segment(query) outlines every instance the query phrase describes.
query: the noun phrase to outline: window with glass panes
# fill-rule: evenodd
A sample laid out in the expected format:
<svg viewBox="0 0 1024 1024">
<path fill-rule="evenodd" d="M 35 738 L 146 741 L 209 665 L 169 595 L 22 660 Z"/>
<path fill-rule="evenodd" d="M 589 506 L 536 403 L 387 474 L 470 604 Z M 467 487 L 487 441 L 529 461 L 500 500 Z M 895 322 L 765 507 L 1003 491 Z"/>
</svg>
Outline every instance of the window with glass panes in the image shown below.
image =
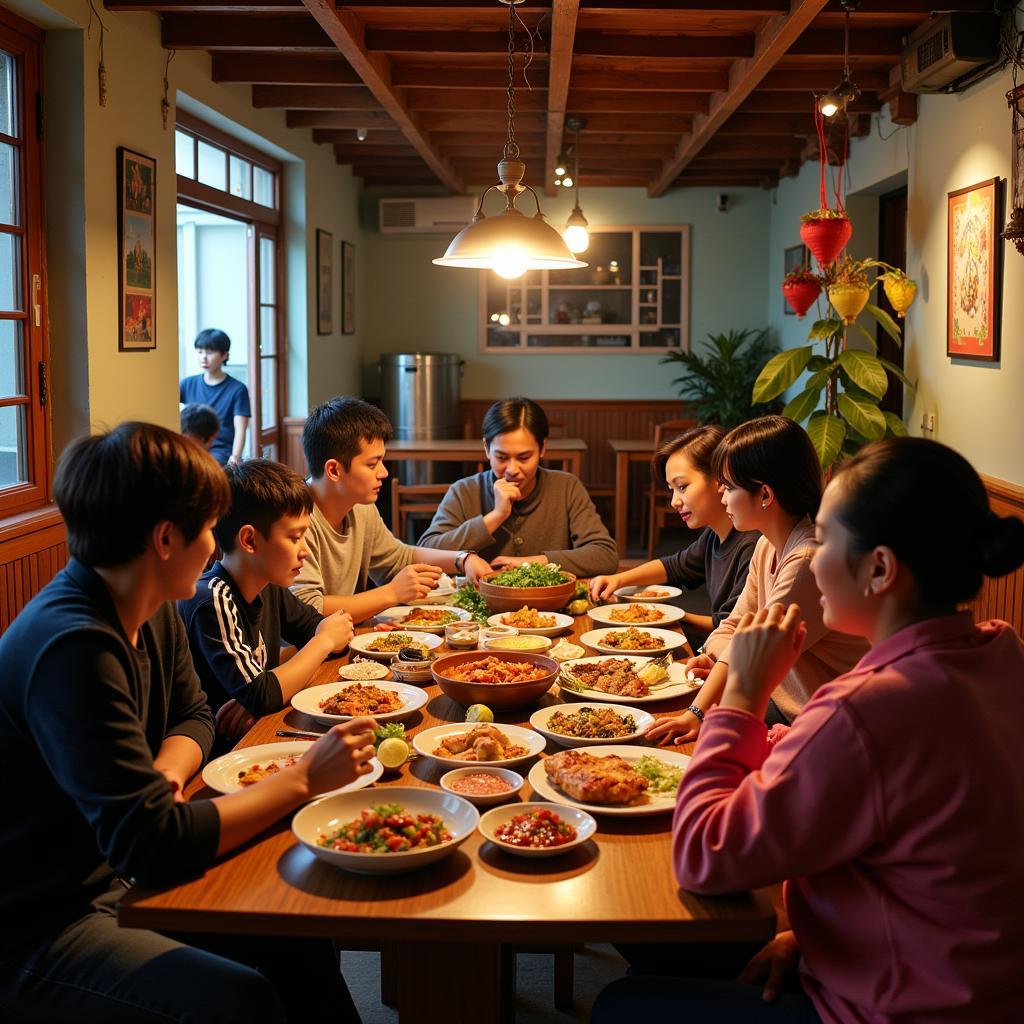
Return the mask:
<svg viewBox="0 0 1024 1024">
<path fill-rule="evenodd" d="M 46 357 L 43 318 L 46 307 L 43 276 L 40 147 L 38 135 L 38 112 L 41 94 L 39 64 L 41 39 L 16 30 L 0 19 L 0 514 L 26 511 L 45 502 L 48 496 L 49 442 L 45 403 Z"/>
</svg>

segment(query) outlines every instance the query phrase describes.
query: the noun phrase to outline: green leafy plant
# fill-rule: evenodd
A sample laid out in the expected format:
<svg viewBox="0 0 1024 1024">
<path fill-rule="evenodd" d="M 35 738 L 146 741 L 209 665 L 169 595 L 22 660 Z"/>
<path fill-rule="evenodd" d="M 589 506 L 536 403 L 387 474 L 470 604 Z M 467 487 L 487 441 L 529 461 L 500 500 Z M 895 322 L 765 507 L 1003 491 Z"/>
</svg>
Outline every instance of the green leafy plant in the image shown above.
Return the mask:
<svg viewBox="0 0 1024 1024">
<path fill-rule="evenodd" d="M 769 401 L 751 397 L 754 383 L 766 361 L 777 351 L 777 346 L 769 339 L 767 330 L 746 329 L 741 331 L 730 331 L 726 334 L 709 335 L 704 348 L 706 355 L 691 351 L 672 351 L 664 356 L 660 362 L 680 364 L 687 372 L 673 381 L 679 388 L 680 396 L 695 403 L 699 423 L 716 423 L 727 429 L 773 410 Z"/>
<path fill-rule="evenodd" d="M 803 389 L 784 406 L 782 414 L 798 422 L 806 422 L 806 429 L 826 471 L 844 454 L 852 454 L 869 441 L 888 436 L 904 436 L 907 432 L 901 417 L 878 407 L 888 388 L 890 374 L 912 389 L 913 383 L 897 365 L 876 355 L 877 346 L 874 337 L 860 324 L 854 325 L 868 341 L 872 352 L 848 348 L 848 329 L 832 307 L 828 317 L 813 322 L 808 337 L 810 344 L 778 353 L 764 365 L 752 390 L 754 402 L 766 402 L 777 398 L 808 371 Z M 853 260 L 847 257 L 825 269 L 822 278 L 826 285 L 844 284 L 873 288 L 884 275 L 870 282 L 868 270 L 881 267 L 886 273 L 897 273 L 896 269 L 878 260 Z M 903 340 L 896 321 L 879 306 L 869 303 L 863 308 L 899 346 Z M 823 345 L 823 351 L 814 351 L 817 344 Z"/>
</svg>

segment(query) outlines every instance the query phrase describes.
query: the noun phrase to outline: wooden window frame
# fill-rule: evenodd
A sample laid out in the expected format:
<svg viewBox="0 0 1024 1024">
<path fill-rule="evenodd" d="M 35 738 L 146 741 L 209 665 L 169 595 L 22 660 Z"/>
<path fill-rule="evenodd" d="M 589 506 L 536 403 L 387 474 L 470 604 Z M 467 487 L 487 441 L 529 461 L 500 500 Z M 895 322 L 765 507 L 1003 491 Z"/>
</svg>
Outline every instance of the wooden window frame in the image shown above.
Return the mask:
<svg viewBox="0 0 1024 1024">
<path fill-rule="evenodd" d="M 25 407 L 25 461 L 27 481 L 0 489 L 0 518 L 5 520 L 43 507 L 51 501 L 51 429 L 45 384 L 48 359 L 43 157 L 41 133 L 43 32 L 35 26 L 0 7 L 0 47 L 16 58 L 16 105 L 19 128 L 18 137 L 0 136 L 0 141 L 15 145 L 19 154 L 17 191 L 21 221 L 16 229 L 5 228 L 4 232 L 22 237 L 19 255 L 23 271 L 20 299 L 21 312 L 0 313 L 0 318 L 22 322 L 23 393 L 15 397 L 0 399 L 0 407 Z"/>
</svg>

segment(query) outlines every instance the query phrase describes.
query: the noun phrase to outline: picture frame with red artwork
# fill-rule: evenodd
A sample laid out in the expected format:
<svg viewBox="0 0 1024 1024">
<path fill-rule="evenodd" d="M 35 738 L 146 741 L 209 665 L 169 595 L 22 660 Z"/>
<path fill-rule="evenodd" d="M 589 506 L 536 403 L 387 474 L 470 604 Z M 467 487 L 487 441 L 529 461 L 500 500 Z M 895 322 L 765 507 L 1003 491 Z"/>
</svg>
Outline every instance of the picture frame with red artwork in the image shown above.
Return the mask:
<svg viewBox="0 0 1024 1024">
<path fill-rule="evenodd" d="M 156 160 L 120 146 L 117 151 L 118 220 L 118 261 L 119 351 L 150 351 L 156 348 L 156 230 L 155 226 L 156 196 Z"/>
<path fill-rule="evenodd" d="M 947 194 L 947 356 L 952 359 L 997 362 L 1000 354 L 1003 242 L 1001 235 L 1003 219 L 1003 180 L 996 177 Z"/>
</svg>

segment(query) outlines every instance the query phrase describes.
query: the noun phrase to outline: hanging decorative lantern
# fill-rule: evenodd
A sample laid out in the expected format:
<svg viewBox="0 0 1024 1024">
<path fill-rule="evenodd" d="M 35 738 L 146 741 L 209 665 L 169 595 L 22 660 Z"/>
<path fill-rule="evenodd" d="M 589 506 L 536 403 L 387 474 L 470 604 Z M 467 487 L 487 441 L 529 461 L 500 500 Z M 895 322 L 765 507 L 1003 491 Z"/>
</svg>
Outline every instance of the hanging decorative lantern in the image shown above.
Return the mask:
<svg viewBox="0 0 1024 1024">
<path fill-rule="evenodd" d="M 896 312 L 899 319 L 903 319 L 915 299 L 918 285 L 901 270 L 895 269 L 880 276 L 886 297 Z"/>
<path fill-rule="evenodd" d="M 1007 93 L 1007 101 L 1012 113 L 1011 148 L 1011 208 L 1010 219 L 1002 233 L 1003 238 L 1012 242 L 1020 253 L 1024 256 L 1024 86 L 1018 86 Z"/>
<path fill-rule="evenodd" d="M 787 303 L 793 310 L 799 319 L 803 318 L 810 307 L 817 299 L 821 291 L 821 281 L 808 267 L 804 266 L 787 273 L 781 287 L 782 292 Z"/>
<path fill-rule="evenodd" d="M 826 206 L 818 210 L 804 216 L 800 231 L 800 237 L 814 255 L 820 266 L 824 268 L 835 261 L 853 234 L 852 224 L 844 212 L 829 210 Z"/>
</svg>

